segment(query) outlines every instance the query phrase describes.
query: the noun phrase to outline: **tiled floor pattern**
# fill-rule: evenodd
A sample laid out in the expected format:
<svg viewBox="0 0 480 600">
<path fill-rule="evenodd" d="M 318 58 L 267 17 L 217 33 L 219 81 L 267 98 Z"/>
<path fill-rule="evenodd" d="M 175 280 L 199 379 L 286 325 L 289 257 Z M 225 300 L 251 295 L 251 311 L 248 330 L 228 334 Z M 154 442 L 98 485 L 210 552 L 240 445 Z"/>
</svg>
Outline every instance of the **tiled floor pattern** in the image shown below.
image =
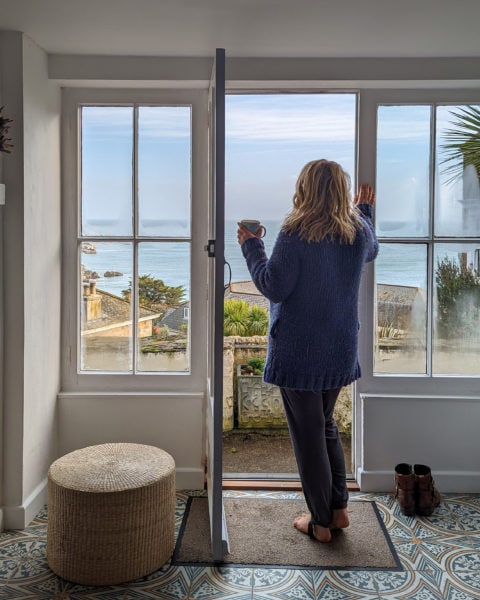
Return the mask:
<svg viewBox="0 0 480 600">
<path fill-rule="evenodd" d="M 287 599 L 310 600 L 370 600 L 382 598 L 393 600 L 480 600 L 480 495 L 447 495 L 442 504 L 430 518 L 406 517 L 401 514 L 391 494 L 356 494 L 351 499 L 372 499 L 376 501 L 397 552 L 404 568 L 402 572 L 351 570 L 302 570 L 271 568 L 205 567 L 175 567 L 168 564 L 158 571 L 140 580 L 122 586 L 88 587 L 72 584 L 58 578 L 49 569 L 45 558 L 46 535 L 46 510 L 42 511 L 26 530 L 0 533 L 0 599 L 17 600 L 145 600 L 149 599 L 202 600 L 230 599 L 247 600 Z M 188 495 L 202 492 L 182 492 L 177 494 L 176 519 L 176 532 L 179 530 Z M 228 492 L 228 495 L 261 494 L 270 497 L 299 498 L 296 492 Z"/>
</svg>

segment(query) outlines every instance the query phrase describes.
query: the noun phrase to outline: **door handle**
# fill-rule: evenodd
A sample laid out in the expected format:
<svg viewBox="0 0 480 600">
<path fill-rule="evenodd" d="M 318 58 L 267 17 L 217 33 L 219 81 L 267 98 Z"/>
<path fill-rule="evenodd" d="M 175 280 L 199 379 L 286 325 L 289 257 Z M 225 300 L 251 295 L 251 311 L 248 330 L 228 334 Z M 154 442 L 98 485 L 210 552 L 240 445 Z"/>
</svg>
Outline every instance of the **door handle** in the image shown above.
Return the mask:
<svg viewBox="0 0 480 600">
<path fill-rule="evenodd" d="M 208 241 L 207 245 L 204 246 L 204 250 L 208 253 L 208 257 L 215 257 L 215 240 L 208 240 Z"/>
</svg>

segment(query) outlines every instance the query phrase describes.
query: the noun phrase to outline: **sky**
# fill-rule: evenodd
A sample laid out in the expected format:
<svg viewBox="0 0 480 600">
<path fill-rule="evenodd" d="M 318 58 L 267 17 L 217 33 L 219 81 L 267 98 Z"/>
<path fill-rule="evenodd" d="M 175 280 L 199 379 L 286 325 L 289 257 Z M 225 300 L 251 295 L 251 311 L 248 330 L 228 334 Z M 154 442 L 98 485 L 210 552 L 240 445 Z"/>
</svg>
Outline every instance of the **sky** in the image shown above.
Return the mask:
<svg viewBox="0 0 480 600">
<path fill-rule="evenodd" d="M 273 94 L 269 95 L 227 95 L 226 100 L 226 217 L 232 219 L 247 218 L 245 214 L 260 211 L 259 217 L 263 219 L 280 219 L 289 210 L 297 176 L 303 165 L 314 158 L 328 158 L 339 162 L 354 177 L 354 143 L 356 99 L 354 94 Z M 82 144 L 83 148 L 83 198 L 86 209 L 84 222 L 94 220 L 121 219 L 116 225 L 118 231 L 127 232 L 130 228 L 129 210 L 131 199 L 133 112 L 131 107 L 92 107 L 83 108 Z M 147 219 L 158 218 L 158 206 L 168 211 L 172 218 L 185 219 L 189 213 L 190 187 L 189 183 L 190 153 L 190 111 L 188 107 L 141 107 L 139 114 L 139 186 L 140 216 Z"/>
<path fill-rule="evenodd" d="M 339 162 L 355 181 L 355 134 L 356 96 L 352 93 L 226 95 L 226 220 L 236 220 L 244 218 L 281 221 L 290 209 L 297 177 L 304 164 L 312 159 L 325 158 Z M 373 183 L 377 190 L 377 231 L 384 236 L 407 235 L 422 236 L 428 233 L 431 106 L 382 106 L 378 113 L 377 181 Z M 131 235 L 133 108 L 128 106 L 112 107 L 83 107 L 82 146 L 82 170 L 84 235 Z M 138 168 L 139 210 L 141 233 L 148 234 L 155 220 L 167 218 L 177 220 L 175 235 L 189 235 L 180 222 L 188 219 L 190 211 L 190 171 L 191 165 L 190 108 L 183 106 L 139 107 L 138 136 Z M 437 225 L 443 235 L 453 235 L 464 231 L 466 220 L 459 202 L 462 198 L 462 184 L 447 186 L 442 176 L 437 174 Z M 451 107 L 440 107 L 436 113 L 438 133 L 448 127 Z"/>
<path fill-rule="evenodd" d="M 354 175 L 355 147 L 356 96 L 351 94 L 311 94 L 231 95 L 226 98 L 226 217 L 236 220 L 244 218 L 267 220 L 275 219 L 282 220 L 291 207 L 295 184 L 302 167 L 311 160 L 323 158 L 338 161 L 353 179 Z"/>
</svg>

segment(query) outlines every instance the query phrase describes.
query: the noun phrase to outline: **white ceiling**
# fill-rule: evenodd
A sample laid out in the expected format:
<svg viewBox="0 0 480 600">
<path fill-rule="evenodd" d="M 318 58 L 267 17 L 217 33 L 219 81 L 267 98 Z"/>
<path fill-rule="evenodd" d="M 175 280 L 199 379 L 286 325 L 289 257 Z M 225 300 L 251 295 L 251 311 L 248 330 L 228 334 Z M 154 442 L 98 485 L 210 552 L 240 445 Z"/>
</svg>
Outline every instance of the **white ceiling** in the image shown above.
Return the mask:
<svg viewBox="0 0 480 600">
<path fill-rule="evenodd" d="M 224 47 L 230 57 L 352 57 L 480 57 L 480 0 L 0 0 L 0 29 L 23 31 L 48 53 L 154 56 L 212 56 L 215 47 Z"/>
</svg>

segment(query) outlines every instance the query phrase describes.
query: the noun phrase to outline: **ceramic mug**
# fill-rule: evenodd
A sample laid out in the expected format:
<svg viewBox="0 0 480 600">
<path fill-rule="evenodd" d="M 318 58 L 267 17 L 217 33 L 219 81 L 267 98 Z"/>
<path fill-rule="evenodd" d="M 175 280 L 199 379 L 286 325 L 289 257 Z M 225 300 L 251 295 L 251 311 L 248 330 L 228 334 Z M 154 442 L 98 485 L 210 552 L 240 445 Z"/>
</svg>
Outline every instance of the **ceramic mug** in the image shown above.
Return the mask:
<svg viewBox="0 0 480 600">
<path fill-rule="evenodd" d="M 244 219 L 246 220 L 241 220 L 239 224 L 240 224 L 250 231 L 252 234 L 257 235 L 257 234 L 260 228 L 264 231 L 260 237 L 264 237 L 266 233 L 266 228 L 257 220 L 252 220 Z"/>
</svg>

